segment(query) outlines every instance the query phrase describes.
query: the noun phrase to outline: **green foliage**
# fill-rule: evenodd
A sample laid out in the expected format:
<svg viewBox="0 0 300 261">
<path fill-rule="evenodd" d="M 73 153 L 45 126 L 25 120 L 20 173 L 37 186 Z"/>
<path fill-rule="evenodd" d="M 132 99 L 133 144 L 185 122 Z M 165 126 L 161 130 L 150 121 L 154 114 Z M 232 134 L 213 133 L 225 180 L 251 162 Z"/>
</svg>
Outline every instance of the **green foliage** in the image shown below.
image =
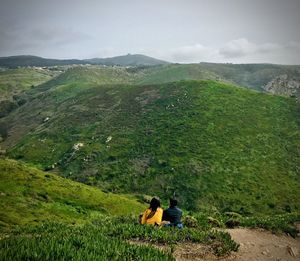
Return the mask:
<svg viewBox="0 0 300 261">
<path fill-rule="evenodd" d="M 67 226 L 59 224 L 45 224 L 39 227 L 36 227 L 31 230 L 27 229 L 27 233 L 23 233 L 12 235 L 8 238 L 0 241 L 0 259 L 3 260 L 173 260 L 171 254 L 161 252 L 153 247 L 132 245 L 121 240 L 120 238 L 112 237 L 103 233 L 102 228 L 93 226 L 75 227 Z"/>
<path fill-rule="evenodd" d="M 0 94 L 1 92 L 0 100 L 12 100 L 14 96 L 18 95 L 21 93 L 49 80 L 53 77 L 57 75 L 57 73 L 46 69 L 44 70 L 25 68 L 21 68 L 17 69 L 0 71 Z M 1 112 L 1 107 L 0 110 Z"/>
<path fill-rule="evenodd" d="M 23 105 L 22 112 L 10 114 L 6 119 L 10 124 L 23 131 L 30 126 L 31 132 L 24 136 L 8 153 L 12 157 L 36 164 L 45 169 L 52 169 L 66 177 L 100 187 L 108 191 L 157 195 L 166 200 L 175 190 L 183 207 L 198 210 L 209 208 L 216 208 L 223 212 L 233 211 L 245 215 L 294 212 L 299 211 L 299 191 L 300 133 L 298 115 L 300 108 L 295 99 L 268 95 L 213 81 L 184 81 L 174 83 L 142 86 L 128 85 L 109 85 L 95 86 L 91 85 L 87 88 L 75 88 L 73 84 L 63 90 L 59 86 L 49 89 L 48 95 L 35 99 L 31 103 Z M 19 139 L 12 134 L 5 142 L 15 142 Z M 76 152 L 73 146 L 78 143 L 85 144 Z M 46 115 L 51 115 L 49 122 L 41 122 Z M 55 114 L 56 108 L 55 104 L 59 105 L 59 112 Z"/>
<path fill-rule="evenodd" d="M 282 215 L 262 216 L 248 217 L 244 217 L 240 218 L 241 224 L 241 226 L 256 228 L 258 228 L 257 227 L 266 229 L 275 232 L 284 232 L 291 235 L 291 236 L 296 237 L 299 232 L 295 227 L 293 223 L 300 220 L 300 214 L 284 214 Z"/>
<path fill-rule="evenodd" d="M 209 244 L 216 255 L 220 256 L 228 254 L 232 251 L 237 251 L 238 246 L 227 233 L 217 231 L 201 230 L 186 228 L 182 229 L 166 228 L 161 228 L 150 226 L 142 226 L 136 223 L 136 221 L 127 216 L 123 216 L 115 218 L 104 217 L 94 222 L 94 225 L 76 226 L 70 226 L 54 223 L 46 223 L 39 226 L 31 227 L 24 227 L 13 230 L 9 237 L 0 241 L 0 257 L 6 260 L 17 259 L 47 260 L 68 259 L 75 259 L 86 260 L 103 258 L 103 260 L 111 259 L 126 260 L 173 260 L 170 252 L 161 252 L 153 248 L 150 244 L 146 246 L 142 246 L 138 244 L 127 244 L 128 240 L 135 242 L 161 243 L 167 245 L 171 245 L 188 241 Z"/>
<path fill-rule="evenodd" d="M 8 160 L 0 159 L 0 227 L 7 230 L 12 225 L 36 224 L 43 221 L 58 221 L 70 223 L 84 223 L 89 222 L 101 214 L 123 215 L 130 214 L 138 214 L 146 207 L 139 203 L 132 197 L 112 194 L 103 192 L 98 189 L 60 177 L 54 174 L 42 172 L 12 160 Z"/>
</svg>

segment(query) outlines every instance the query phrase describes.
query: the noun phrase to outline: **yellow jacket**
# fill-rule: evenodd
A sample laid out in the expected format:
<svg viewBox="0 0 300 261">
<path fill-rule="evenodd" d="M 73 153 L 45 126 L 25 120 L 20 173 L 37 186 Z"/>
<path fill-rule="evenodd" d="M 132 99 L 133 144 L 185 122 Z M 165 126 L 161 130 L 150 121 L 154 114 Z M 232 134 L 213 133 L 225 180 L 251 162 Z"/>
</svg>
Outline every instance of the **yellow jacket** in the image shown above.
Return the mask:
<svg viewBox="0 0 300 261">
<path fill-rule="evenodd" d="M 157 209 L 154 215 L 153 216 L 151 215 L 150 214 L 151 213 L 151 209 L 146 209 L 143 214 L 141 222 L 141 224 L 149 224 L 153 225 L 158 224 L 159 226 L 162 220 L 163 210 L 162 208 L 157 208 Z M 149 214 L 151 218 L 148 218 Z"/>
</svg>

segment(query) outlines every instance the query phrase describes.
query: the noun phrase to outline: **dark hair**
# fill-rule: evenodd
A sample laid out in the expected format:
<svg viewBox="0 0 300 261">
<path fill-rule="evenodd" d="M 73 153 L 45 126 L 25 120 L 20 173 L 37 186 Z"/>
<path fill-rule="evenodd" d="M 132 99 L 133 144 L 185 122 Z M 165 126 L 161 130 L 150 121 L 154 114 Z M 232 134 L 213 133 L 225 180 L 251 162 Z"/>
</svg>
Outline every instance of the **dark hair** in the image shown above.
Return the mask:
<svg viewBox="0 0 300 261">
<path fill-rule="evenodd" d="M 153 210 L 151 211 L 156 211 L 159 206 L 160 208 L 160 200 L 156 198 L 152 198 L 152 200 L 151 200 L 149 209 Z"/>
<path fill-rule="evenodd" d="M 178 202 L 177 199 L 174 198 L 170 198 L 169 203 L 170 201 L 170 207 L 174 207 L 177 206 Z"/>
</svg>

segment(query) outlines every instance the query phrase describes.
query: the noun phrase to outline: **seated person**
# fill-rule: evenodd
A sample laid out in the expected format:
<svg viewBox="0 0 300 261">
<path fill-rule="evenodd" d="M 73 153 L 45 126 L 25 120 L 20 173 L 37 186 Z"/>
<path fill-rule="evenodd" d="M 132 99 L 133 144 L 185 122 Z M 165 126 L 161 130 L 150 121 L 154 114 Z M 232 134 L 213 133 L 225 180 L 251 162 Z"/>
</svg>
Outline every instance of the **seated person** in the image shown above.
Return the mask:
<svg viewBox="0 0 300 261">
<path fill-rule="evenodd" d="M 178 202 L 176 199 L 172 198 L 170 198 L 170 204 L 168 209 L 164 211 L 163 212 L 163 216 L 162 220 L 165 221 L 169 221 L 169 223 L 167 224 L 164 225 L 166 226 L 175 226 L 179 228 L 183 228 L 183 224 L 181 223 L 182 211 L 177 206 Z"/>
<path fill-rule="evenodd" d="M 163 210 L 164 209 L 160 208 L 160 200 L 156 198 L 152 198 L 149 208 L 145 210 L 141 219 L 141 224 L 160 225 L 162 220 Z"/>
</svg>

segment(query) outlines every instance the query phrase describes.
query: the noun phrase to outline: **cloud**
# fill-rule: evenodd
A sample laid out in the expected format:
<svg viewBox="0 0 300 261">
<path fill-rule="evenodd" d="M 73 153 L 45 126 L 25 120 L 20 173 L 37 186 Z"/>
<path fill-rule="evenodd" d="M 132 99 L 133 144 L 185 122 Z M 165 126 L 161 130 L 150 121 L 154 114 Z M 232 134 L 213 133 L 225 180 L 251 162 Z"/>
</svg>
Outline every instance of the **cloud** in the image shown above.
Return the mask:
<svg viewBox="0 0 300 261">
<path fill-rule="evenodd" d="M 171 49 L 168 54 L 168 55 L 172 61 L 191 62 L 197 62 L 202 61 L 209 60 L 216 56 L 217 54 L 217 50 L 213 48 L 199 44 L 194 44 L 196 45 L 189 45 Z"/>
<path fill-rule="evenodd" d="M 31 30 L 25 35 L 24 36 L 24 41 L 27 42 L 34 44 L 32 45 L 43 44 L 48 44 L 63 45 L 80 41 L 80 42 L 88 40 L 92 37 L 82 32 L 77 31 L 71 28 L 61 27 L 50 27 L 46 29 L 44 28 L 39 27 Z"/>
<path fill-rule="evenodd" d="M 73 45 L 79 46 L 86 43 L 88 41 L 92 40 L 91 36 L 87 34 L 73 29 L 73 28 L 61 26 L 50 26 L 46 27 L 38 26 L 29 29 L 25 27 L 21 26 L 11 28 L 10 32 L 3 30 L 2 31 L 0 27 L 0 32 L 3 37 L 0 38 L 0 55 L 6 55 L 11 53 L 24 54 L 34 54 L 39 53 L 43 56 L 44 50 L 49 49 L 49 48 L 54 51 L 60 49 L 65 49 Z"/>
<path fill-rule="evenodd" d="M 199 44 L 196 44 L 192 45 L 187 45 L 171 48 L 167 50 L 161 50 L 163 49 L 157 50 L 151 50 L 147 50 L 142 48 L 138 51 L 141 53 L 144 53 L 149 55 L 172 62 L 187 63 L 191 63 L 195 62 L 196 63 L 200 61 L 208 61 L 213 59 L 218 55 L 218 51 L 217 49 Z"/>
<path fill-rule="evenodd" d="M 229 42 L 219 50 L 220 55 L 221 55 L 226 58 L 235 58 L 242 57 L 253 54 L 258 53 L 266 53 L 274 51 L 281 48 L 281 46 L 277 44 L 272 43 L 256 44 L 249 41 L 245 38 L 241 38 L 239 39 L 233 40 Z"/>
<path fill-rule="evenodd" d="M 252 42 L 245 38 L 238 38 L 240 39 L 235 39 L 216 47 L 207 46 L 200 44 L 181 46 L 167 50 L 157 52 L 153 51 L 147 53 L 162 59 L 173 62 L 186 63 L 192 63 L 204 61 L 209 62 L 221 62 L 244 63 L 267 63 L 290 64 L 300 64 L 300 43 L 293 41 L 284 44 L 272 43 L 264 43 L 260 44 Z"/>
</svg>

